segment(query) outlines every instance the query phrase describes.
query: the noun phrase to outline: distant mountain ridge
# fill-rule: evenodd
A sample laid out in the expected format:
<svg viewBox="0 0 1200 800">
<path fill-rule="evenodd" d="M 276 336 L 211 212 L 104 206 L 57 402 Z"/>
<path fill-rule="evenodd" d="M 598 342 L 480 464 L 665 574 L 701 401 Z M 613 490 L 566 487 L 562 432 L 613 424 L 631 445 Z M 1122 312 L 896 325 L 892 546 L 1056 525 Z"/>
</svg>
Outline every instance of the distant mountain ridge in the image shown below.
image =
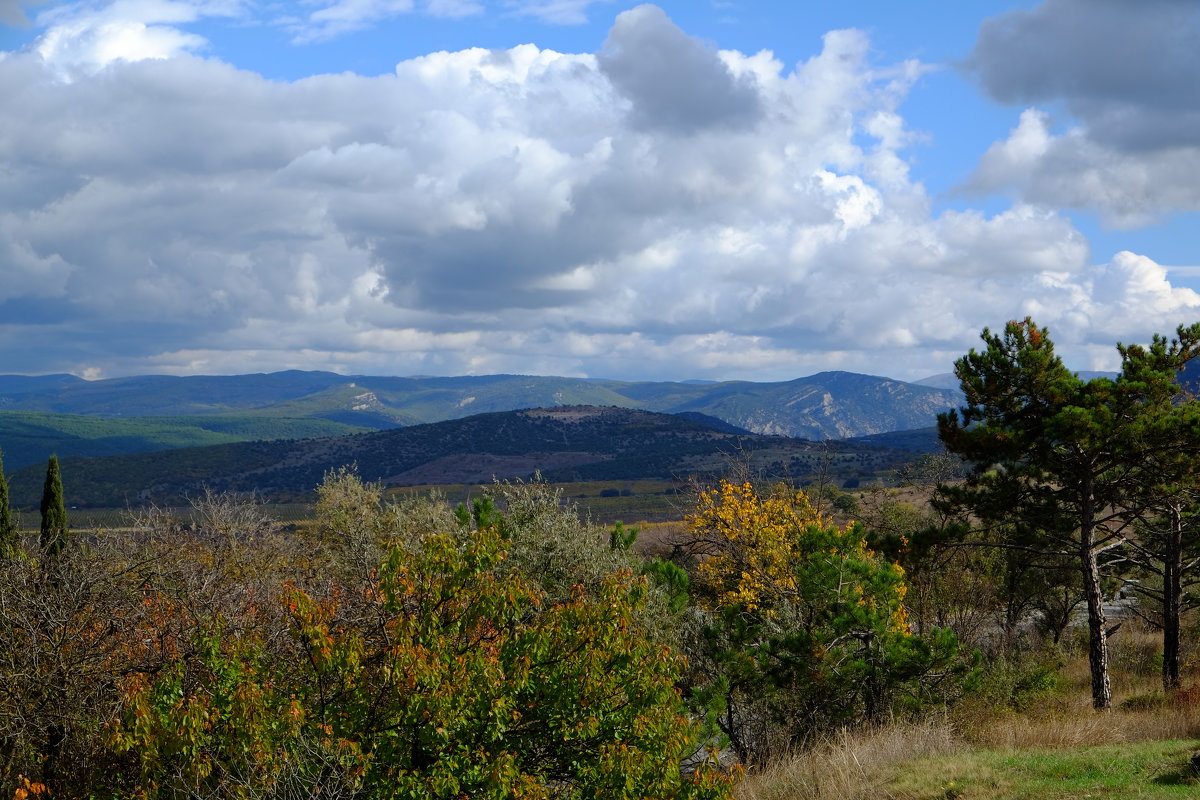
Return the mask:
<svg viewBox="0 0 1200 800">
<path fill-rule="evenodd" d="M 100 458 L 67 458 L 62 461 L 63 479 L 73 506 L 135 506 L 148 502 L 177 504 L 209 487 L 219 490 L 254 491 L 271 497 L 307 495 L 329 470 L 354 464 L 362 478 L 395 486 L 489 482 L 494 478 L 527 478 L 539 471 L 551 481 L 652 479 L 667 480 L 726 473 L 734 462 L 744 463 L 757 472 L 797 478 L 828 470 L 830 474 L 870 477 L 912 458 L 912 452 L 840 442 L 820 443 L 793 438 L 722 431 L 691 418 L 617 407 L 564 406 L 548 408 L 486 413 L 465 418 L 384 431 L 300 441 L 258 441 Z M 38 503 L 45 468 L 38 463 L 14 472 L 10 484 L 13 503 L 27 508 Z"/>
<path fill-rule="evenodd" d="M 956 392 L 848 372 L 826 372 L 786 382 L 643 382 L 512 375 L 425 377 L 345 376 L 327 372 L 284 371 L 275 373 L 226 376 L 146 376 L 87 381 L 69 376 L 0 376 L 0 409 L 110 417 L 168 417 L 229 414 L 321 419 L 337 423 L 377 429 L 455 419 L 486 412 L 574 405 L 616 406 L 666 413 L 697 412 L 752 432 L 815 439 L 840 438 L 922 427 L 932 424 L 937 414 L 957 405 Z"/>
</svg>

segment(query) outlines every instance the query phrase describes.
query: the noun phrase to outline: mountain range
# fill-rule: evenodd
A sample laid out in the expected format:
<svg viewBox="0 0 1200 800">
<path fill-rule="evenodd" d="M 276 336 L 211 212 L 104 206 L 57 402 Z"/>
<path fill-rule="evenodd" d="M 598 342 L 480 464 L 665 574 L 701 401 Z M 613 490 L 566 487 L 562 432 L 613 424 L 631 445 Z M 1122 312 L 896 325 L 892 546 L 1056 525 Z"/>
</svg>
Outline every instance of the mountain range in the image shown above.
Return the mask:
<svg viewBox="0 0 1200 800">
<path fill-rule="evenodd" d="M 0 445 L 10 468 L 43 460 L 51 451 L 64 455 L 101 456 L 243 440 L 331 436 L 465 418 L 477 414 L 530 408 L 581 405 L 612 406 L 672 414 L 699 413 L 753 433 L 820 440 L 853 437 L 930 426 L 938 413 L 959 404 L 956 391 L 846 372 L 826 372 L 786 382 L 642 382 L 513 375 L 446 377 L 345 376 L 326 372 L 288 372 L 227 376 L 142 376 L 90 381 L 67 375 L 30 376 L 0 375 Z"/>
<path fill-rule="evenodd" d="M 739 432 L 724 422 L 695 414 L 673 415 L 607 406 L 561 406 L 549 408 L 479 414 L 466 418 L 347 436 L 315 439 L 247 442 L 100 458 L 70 458 L 62 460 L 62 474 L 72 505 L 98 507 L 137 506 L 147 502 L 174 505 L 208 487 L 218 490 L 253 491 L 272 498 L 305 499 L 328 471 L 353 464 L 362 478 L 392 486 L 491 482 L 495 478 L 529 478 L 537 471 L 550 481 L 611 480 L 680 480 L 693 475 L 725 474 L 741 465 L 757 473 L 801 480 L 818 473 L 848 478 L 872 478 L 914 457 L 912 451 L 876 446 L 868 441 L 823 442 Z M 13 504 L 28 508 L 38 503 L 45 469 L 38 463 L 16 471 L 9 480 Z"/>
</svg>

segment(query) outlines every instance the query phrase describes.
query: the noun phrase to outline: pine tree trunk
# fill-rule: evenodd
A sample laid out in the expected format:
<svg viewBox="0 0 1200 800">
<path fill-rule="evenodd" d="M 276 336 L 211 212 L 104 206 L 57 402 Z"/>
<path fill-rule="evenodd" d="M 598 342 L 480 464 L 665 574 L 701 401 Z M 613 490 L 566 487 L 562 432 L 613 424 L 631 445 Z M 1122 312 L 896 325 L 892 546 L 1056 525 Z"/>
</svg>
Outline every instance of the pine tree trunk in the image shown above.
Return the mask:
<svg viewBox="0 0 1200 800">
<path fill-rule="evenodd" d="M 1093 506 L 1089 492 L 1081 510 L 1080 543 L 1080 561 L 1082 569 L 1084 589 L 1088 613 L 1089 641 L 1089 662 L 1091 674 L 1093 708 L 1109 710 L 1113 704 L 1109 677 L 1108 656 L 1102 591 L 1094 543 L 1095 535 Z"/>
<path fill-rule="evenodd" d="M 1182 598 L 1182 521 L 1179 506 L 1172 504 L 1169 513 L 1169 526 L 1163 552 L 1163 650 L 1162 681 L 1165 692 L 1180 687 L 1179 647 L 1180 641 L 1180 609 Z"/>
</svg>

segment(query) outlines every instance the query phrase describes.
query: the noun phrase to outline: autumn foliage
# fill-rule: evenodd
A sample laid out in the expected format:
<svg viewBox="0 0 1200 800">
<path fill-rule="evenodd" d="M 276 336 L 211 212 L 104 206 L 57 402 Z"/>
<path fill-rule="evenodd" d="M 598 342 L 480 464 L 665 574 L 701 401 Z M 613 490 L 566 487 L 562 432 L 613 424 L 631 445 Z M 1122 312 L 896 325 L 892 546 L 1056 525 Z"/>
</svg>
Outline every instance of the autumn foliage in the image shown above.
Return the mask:
<svg viewBox="0 0 1200 800">
<path fill-rule="evenodd" d="M 528 575 L 509 550 L 538 519 L 502 514 L 486 503 L 479 514 L 454 517 L 433 502 L 398 510 L 341 474 L 322 508 L 345 510 L 345 498 L 366 499 L 356 525 L 371 533 L 349 548 L 329 523 L 305 541 L 255 521 L 255 516 L 207 508 L 206 525 L 188 527 L 160 519 L 141 536 L 115 536 L 98 549 L 67 548 L 52 563 L 56 580 L 34 584 L 48 566 L 24 551 L 3 563 L 0 612 L 5 679 L 0 702 L 0 788 L 5 796 L 43 786 L 56 797 L 607 798 L 727 798 L 732 776 L 713 764 L 677 687 L 685 662 L 648 622 L 659 591 L 631 568 L 602 569 L 559 592 Z M 574 532 L 595 543 L 598 565 L 613 565 L 608 543 L 585 525 Z M 521 490 L 512 507 L 563 515 L 557 503 L 523 504 Z M 404 516 L 403 531 L 387 526 Z M 9 590 L 24 585 L 23 601 Z"/>
<path fill-rule="evenodd" d="M 970 664 L 959 658 L 957 642 L 948 629 L 917 637 L 910 630 L 903 601 L 907 590 L 902 567 L 869 549 L 865 530 L 855 522 L 839 527 L 815 510 L 804 492 L 782 484 L 761 492 L 751 484 L 723 482 L 699 495 L 695 513 L 687 518 L 698 550 L 706 557 L 697 568 L 695 591 L 711 616 L 704 633 L 698 692 L 707 698 L 712 718 L 744 761 L 753 762 L 800 745 L 816 734 L 856 722 L 878 721 L 894 713 L 915 712 L 951 700 L 971 677 Z"/>
<path fill-rule="evenodd" d="M 696 495 L 686 559 L 644 562 L 631 551 L 635 530 L 602 530 L 580 518 L 543 484 L 499 485 L 468 508 L 454 510 L 437 498 L 387 503 L 380 489 L 339 470 L 320 487 L 317 523 L 305 532 L 284 532 L 254 503 L 208 493 L 197 499 L 187 524 L 150 508 L 138 516 L 134 530 L 70 543 L 50 559 L 36 545 L 0 562 L 0 796 L 38 786 L 58 797 L 201 798 L 727 798 L 736 775 L 730 763 L 756 764 L 823 731 L 935 707 L 959 691 L 969 670 L 949 632 L 914 635 L 906 622 L 904 570 L 870 549 L 861 525 L 834 526 L 796 489 L 723 482 Z"/>
</svg>

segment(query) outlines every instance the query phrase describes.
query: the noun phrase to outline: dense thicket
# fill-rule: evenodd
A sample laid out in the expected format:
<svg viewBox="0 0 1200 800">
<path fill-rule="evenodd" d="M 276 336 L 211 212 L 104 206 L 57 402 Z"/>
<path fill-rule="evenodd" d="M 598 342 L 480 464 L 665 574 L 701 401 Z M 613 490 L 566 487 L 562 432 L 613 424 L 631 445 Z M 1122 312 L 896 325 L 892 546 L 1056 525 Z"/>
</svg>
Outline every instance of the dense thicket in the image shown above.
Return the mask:
<svg viewBox="0 0 1200 800">
<path fill-rule="evenodd" d="M 816 737 L 851 725 L 874 724 L 947 706 L 975 681 L 974 659 L 960 656 L 957 638 L 950 629 L 931 627 L 918 634 L 912 630 L 904 600 L 908 589 L 903 568 L 868 546 L 866 529 L 854 522 L 840 527 L 814 509 L 805 493 L 780 484 L 759 490 L 750 483 L 723 483 L 699 494 L 696 511 L 687 518 L 697 553 L 703 557 L 694 570 L 693 589 L 703 613 L 697 644 L 693 649 L 694 689 L 742 762 L 757 764 L 810 743 Z"/>
<path fill-rule="evenodd" d="M 219 797 L 727 797 L 730 777 L 708 765 L 699 728 L 687 713 L 678 688 L 684 662 L 673 646 L 667 595 L 637 573 L 638 561 L 568 511 L 545 486 L 505 488 L 499 512 L 489 499 L 457 517 L 441 502 L 382 503 L 379 490 L 344 472 L 330 476 L 321 492 L 319 526 L 310 535 L 285 534 L 257 506 L 210 494 L 198 499 L 190 527 L 146 511 L 133 534 L 99 534 L 90 546 L 67 544 L 53 559 L 39 546 L 0 562 L 0 794 L 34 781 L 60 796 Z"/>
<path fill-rule="evenodd" d="M 918 712 L 956 695 L 972 672 L 949 631 L 912 632 L 904 609 L 904 570 L 869 549 L 860 526 L 834 527 L 795 492 L 724 483 L 699 495 L 684 565 L 635 557 L 630 529 L 601 530 L 583 521 L 543 484 L 504 485 L 457 513 L 437 498 L 385 503 L 380 489 L 343 470 L 329 475 L 319 491 L 316 526 L 306 532 L 284 532 L 257 505 L 208 492 L 196 500 L 187 526 L 153 509 L 140 512 L 133 531 L 92 536 L 58 552 L 22 547 L 0 564 L 0 794 L 33 781 L 63 796 L 215 797 L 458 797 L 727 797 L 732 778 L 710 759 L 727 744 L 742 762 L 756 763 L 825 731 Z"/>
</svg>

